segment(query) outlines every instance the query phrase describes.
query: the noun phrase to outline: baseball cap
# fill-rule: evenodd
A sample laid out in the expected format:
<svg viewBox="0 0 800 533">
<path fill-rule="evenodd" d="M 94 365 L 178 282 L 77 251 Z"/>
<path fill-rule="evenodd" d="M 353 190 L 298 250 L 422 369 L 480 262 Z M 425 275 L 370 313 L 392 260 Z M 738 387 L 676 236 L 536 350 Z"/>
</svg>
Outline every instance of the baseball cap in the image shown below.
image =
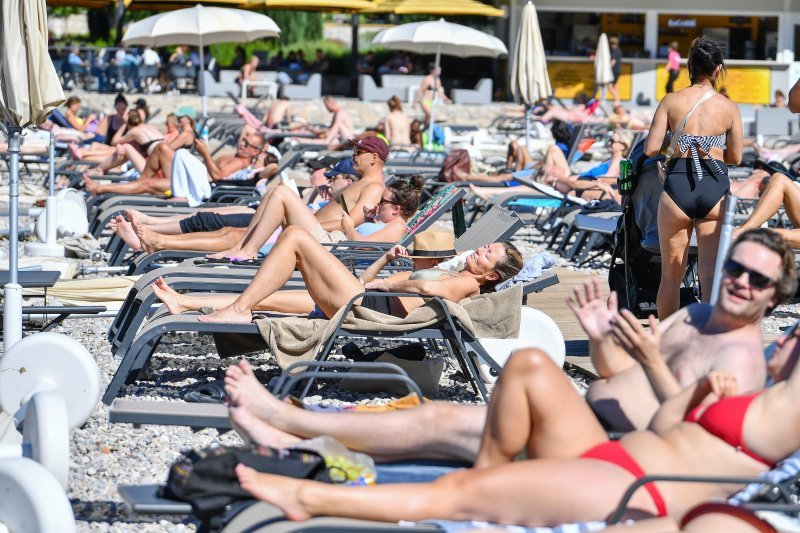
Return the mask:
<svg viewBox="0 0 800 533">
<path fill-rule="evenodd" d="M 388 158 L 389 152 L 388 144 L 383 140 L 375 136 L 368 136 L 356 141 L 352 141 L 352 145 L 366 152 L 373 153 L 377 155 L 383 162 Z"/>
<path fill-rule="evenodd" d="M 307 163 L 309 167 L 316 170 L 324 168 L 330 169 L 340 160 L 336 158 L 331 156 L 326 155 L 312 160 Z"/>
<path fill-rule="evenodd" d="M 332 178 L 339 174 L 345 174 L 350 175 L 356 177 L 361 177 L 358 173 L 354 168 L 352 159 L 345 159 L 340 161 L 329 171 L 325 172 L 325 177 Z"/>
</svg>

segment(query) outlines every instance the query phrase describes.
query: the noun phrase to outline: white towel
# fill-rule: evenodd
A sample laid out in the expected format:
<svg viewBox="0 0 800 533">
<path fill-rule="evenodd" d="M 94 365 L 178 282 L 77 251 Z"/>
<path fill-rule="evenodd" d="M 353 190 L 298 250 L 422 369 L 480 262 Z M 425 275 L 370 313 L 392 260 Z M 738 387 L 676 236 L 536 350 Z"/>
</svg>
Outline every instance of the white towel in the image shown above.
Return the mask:
<svg viewBox="0 0 800 533">
<path fill-rule="evenodd" d="M 186 149 L 178 149 L 175 153 L 172 168 L 171 190 L 173 197 L 185 197 L 191 207 L 196 207 L 209 197 L 211 192 L 207 169 L 204 164 Z"/>
</svg>

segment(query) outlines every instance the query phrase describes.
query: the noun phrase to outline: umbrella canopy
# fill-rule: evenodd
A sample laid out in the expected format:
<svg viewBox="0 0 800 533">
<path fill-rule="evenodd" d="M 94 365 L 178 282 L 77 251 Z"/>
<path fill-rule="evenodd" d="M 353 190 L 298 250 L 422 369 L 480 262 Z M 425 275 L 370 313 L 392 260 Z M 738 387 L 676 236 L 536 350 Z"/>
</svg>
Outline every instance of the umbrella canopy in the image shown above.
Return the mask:
<svg viewBox="0 0 800 533">
<path fill-rule="evenodd" d="M 117 5 L 117 0 L 47 0 L 46 3 L 49 6 L 85 7 L 90 8 L 103 8 Z"/>
<path fill-rule="evenodd" d="M 434 72 L 437 79 L 436 86 L 439 86 L 438 75 L 441 54 L 463 57 L 481 56 L 495 58 L 508 53 L 506 46 L 500 39 L 480 31 L 461 25 L 447 22 L 443 19 L 436 21 L 422 22 L 405 24 L 386 29 L 377 34 L 372 43 L 389 48 L 409 51 L 421 54 L 435 53 L 435 63 Z M 428 140 L 428 149 L 432 146 L 436 104 L 439 97 L 439 91 L 435 89 L 431 107 Z"/>
<path fill-rule="evenodd" d="M 372 0 L 240 0 L 242 7 L 248 9 L 265 9 L 288 10 L 311 11 L 340 12 L 361 12 L 372 8 L 373 4 Z"/>
<path fill-rule="evenodd" d="M 206 107 L 203 70 L 205 65 L 203 47 L 206 45 L 227 42 L 246 42 L 261 38 L 274 37 L 280 35 L 280 30 L 273 20 L 265 15 L 245 10 L 216 7 L 205 7 L 199 4 L 194 7 L 167 12 L 152 16 L 131 25 L 125 33 L 122 40 L 124 44 L 159 46 L 178 44 L 195 46 L 199 47 L 201 71 L 199 78 L 203 117 L 206 117 Z"/>
<path fill-rule="evenodd" d="M 606 85 L 613 82 L 613 74 L 611 65 L 610 50 L 608 39 L 606 34 L 602 33 L 599 39 L 594 61 L 595 73 L 595 81 L 597 85 Z"/>
<path fill-rule="evenodd" d="M 280 34 L 280 30 L 273 20 L 265 15 L 244 10 L 197 5 L 194 7 L 158 14 L 130 25 L 122 40 L 125 45 L 141 45 L 160 46 L 180 44 L 201 47 L 206 45 L 227 42 L 246 42 L 261 38 L 275 37 Z"/>
<path fill-rule="evenodd" d="M 527 105 L 531 105 L 541 99 L 550 96 L 552 92 L 538 19 L 534 3 L 528 2 L 523 9 L 521 25 L 518 35 L 510 73 L 511 73 L 510 86 L 515 99 Z"/>
<path fill-rule="evenodd" d="M 48 54 L 47 43 L 47 26 L 46 7 L 44 1 L 30 0 L 2 0 L 0 36 L 0 119 L 7 124 L 20 127 L 41 124 L 51 110 L 62 103 L 65 99 L 56 71 Z"/>
<path fill-rule="evenodd" d="M 504 16 L 505 11 L 474 0 L 377 0 L 372 8 L 367 11 L 373 13 L 416 14 L 439 15 L 447 16 L 462 15 L 490 16 L 495 17 Z"/>
<path fill-rule="evenodd" d="M 377 34 L 372 43 L 389 48 L 409 51 L 421 54 L 442 54 L 460 57 L 482 56 L 495 58 L 508 53 L 506 46 L 500 39 L 475 29 L 441 20 L 435 21 L 421 22 L 405 24 L 386 29 Z"/>
<path fill-rule="evenodd" d="M 18 257 L 18 191 L 20 136 L 21 126 L 42 124 L 50 110 L 64 101 L 64 95 L 47 49 L 47 24 L 46 5 L 44 0 L 3 0 L 0 4 L 0 119 L 9 136 L 9 281 L 4 288 L 3 339 L 5 352 L 22 337 L 22 287 L 17 283 Z"/>
</svg>

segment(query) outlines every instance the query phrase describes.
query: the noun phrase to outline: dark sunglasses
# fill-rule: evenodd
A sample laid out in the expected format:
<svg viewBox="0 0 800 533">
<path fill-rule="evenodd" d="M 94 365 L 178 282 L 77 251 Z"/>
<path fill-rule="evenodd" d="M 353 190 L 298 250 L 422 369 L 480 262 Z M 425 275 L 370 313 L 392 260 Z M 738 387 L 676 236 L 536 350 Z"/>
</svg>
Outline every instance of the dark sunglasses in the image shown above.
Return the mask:
<svg viewBox="0 0 800 533">
<path fill-rule="evenodd" d="M 400 205 L 395 202 L 384 199 L 386 198 L 381 198 L 381 199 L 378 205 L 380 206 L 384 204 L 396 205 Z"/>
<path fill-rule="evenodd" d="M 246 138 L 242 138 L 242 141 L 245 147 L 253 148 L 258 150 L 261 151 L 263 147 L 264 146 L 255 145 L 249 142 Z"/>
<path fill-rule="evenodd" d="M 735 279 L 739 278 L 743 273 L 747 273 L 750 286 L 757 289 L 765 289 L 775 284 L 776 281 L 765 275 L 759 272 L 749 268 L 730 258 L 724 265 L 723 269 L 725 273 Z"/>
</svg>

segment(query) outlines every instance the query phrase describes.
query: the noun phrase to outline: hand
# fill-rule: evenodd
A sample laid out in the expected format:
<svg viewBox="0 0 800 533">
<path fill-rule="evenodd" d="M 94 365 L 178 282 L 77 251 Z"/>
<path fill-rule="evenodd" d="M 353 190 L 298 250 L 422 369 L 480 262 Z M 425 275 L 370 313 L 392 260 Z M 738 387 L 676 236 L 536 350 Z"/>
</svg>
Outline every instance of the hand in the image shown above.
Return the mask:
<svg viewBox="0 0 800 533">
<path fill-rule="evenodd" d="M 363 207 L 364 218 L 370 220 L 374 219 L 376 215 L 379 207 L 371 204 L 365 204 Z"/>
<path fill-rule="evenodd" d="M 332 198 L 330 185 L 325 184 L 317 186 L 317 195 L 318 199 L 328 201 Z"/>
<path fill-rule="evenodd" d="M 592 341 L 601 341 L 610 334 L 612 326 L 612 320 L 617 314 L 617 298 L 615 292 L 611 292 L 606 302 L 603 302 L 601 295 L 600 282 L 596 277 L 584 283 L 583 288 L 575 287 L 573 296 L 566 301 L 567 305 L 574 313 L 579 323 Z"/>
<path fill-rule="evenodd" d="M 390 262 L 402 257 L 408 257 L 409 254 L 407 249 L 400 245 L 396 245 L 386 252 L 386 259 Z"/>
<path fill-rule="evenodd" d="M 208 146 L 206 142 L 202 139 L 198 137 L 194 138 L 194 143 L 197 150 L 201 155 L 205 153 L 206 155 L 208 152 Z"/>
<path fill-rule="evenodd" d="M 126 153 L 125 152 L 123 144 L 120 143 L 120 144 L 115 145 L 116 153 L 117 155 L 122 156 Z"/>
<path fill-rule="evenodd" d="M 705 378 L 706 384 L 715 395 L 719 398 L 727 397 L 736 395 L 738 391 L 738 384 L 735 376 L 727 372 L 715 371 L 710 371 Z"/>
<path fill-rule="evenodd" d="M 645 330 L 630 310 L 625 309 L 614 318 L 611 334 L 613 339 L 632 357 L 641 364 L 646 367 L 663 361 L 660 350 L 660 332 L 655 318 L 652 314 L 648 318 L 650 329 Z"/>
<path fill-rule="evenodd" d="M 389 292 L 390 288 L 385 280 L 374 280 L 365 284 L 364 286 L 366 290 Z"/>
<path fill-rule="evenodd" d="M 346 213 L 342 210 L 341 223 L 341 227 L 344 233 L 347 234 L 354 230 L 354 225 L 351 217 Z"/>
</svg>

